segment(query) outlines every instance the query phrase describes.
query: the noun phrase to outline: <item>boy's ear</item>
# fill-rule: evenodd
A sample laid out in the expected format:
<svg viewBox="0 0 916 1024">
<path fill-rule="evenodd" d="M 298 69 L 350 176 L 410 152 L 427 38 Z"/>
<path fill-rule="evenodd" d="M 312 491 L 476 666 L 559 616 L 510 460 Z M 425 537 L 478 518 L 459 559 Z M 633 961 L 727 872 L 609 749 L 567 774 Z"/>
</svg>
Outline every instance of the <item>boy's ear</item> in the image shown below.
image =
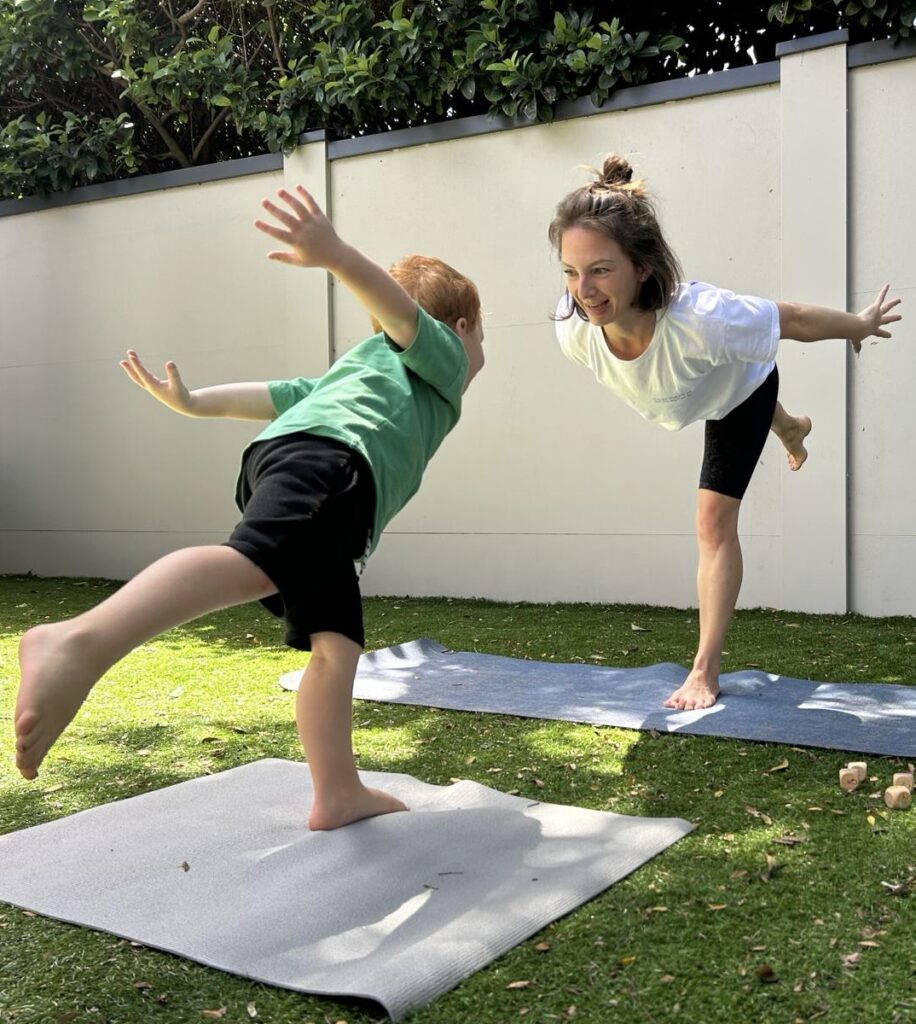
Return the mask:
<svg viewBox="0 0 916 1024">
<path fill-rule="evenodd" d="M 459 317 L 459 319 L 454 323 L 453 328 L 455 332 L 460 335 L 467 333 L 468 327 L 468 320 L 464 317 Z"/>
</svg>

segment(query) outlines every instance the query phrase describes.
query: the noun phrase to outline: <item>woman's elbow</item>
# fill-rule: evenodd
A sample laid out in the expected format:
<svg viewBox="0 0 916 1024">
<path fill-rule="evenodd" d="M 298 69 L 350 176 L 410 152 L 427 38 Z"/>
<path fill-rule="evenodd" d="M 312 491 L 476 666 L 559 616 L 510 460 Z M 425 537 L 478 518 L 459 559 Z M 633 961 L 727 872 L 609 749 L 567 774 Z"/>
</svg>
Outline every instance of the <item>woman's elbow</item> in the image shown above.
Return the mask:
<svg viewBox="0 0 916 1024">
<path fill-rule="evenodd" d="M 803 329 L 803 320 L 801 304 L 792 302 L 778 302 L 777 306 L 779 314 L 779 322 L 780 338 L 792 340 L 804 340 L 802 335 Z"/>
</svg>

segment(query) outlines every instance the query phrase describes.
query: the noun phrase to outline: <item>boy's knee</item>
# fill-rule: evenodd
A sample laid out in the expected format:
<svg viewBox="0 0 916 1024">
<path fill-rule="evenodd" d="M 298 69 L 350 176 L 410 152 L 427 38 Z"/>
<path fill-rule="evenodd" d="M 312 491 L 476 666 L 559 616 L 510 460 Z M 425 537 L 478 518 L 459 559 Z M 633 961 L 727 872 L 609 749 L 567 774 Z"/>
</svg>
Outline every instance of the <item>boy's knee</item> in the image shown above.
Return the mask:
<svg viewBox="0 0 916 1024">
<path fill-rule="evenodd" d="M 310 634 L 311 652 L 311 658 L 329 662 L 338 663 L 350 661 L 356 662 L 362 653 L 362 648 L 353 640 L 343 634 L 330 631 L 324 631 Z"/>
</svg>

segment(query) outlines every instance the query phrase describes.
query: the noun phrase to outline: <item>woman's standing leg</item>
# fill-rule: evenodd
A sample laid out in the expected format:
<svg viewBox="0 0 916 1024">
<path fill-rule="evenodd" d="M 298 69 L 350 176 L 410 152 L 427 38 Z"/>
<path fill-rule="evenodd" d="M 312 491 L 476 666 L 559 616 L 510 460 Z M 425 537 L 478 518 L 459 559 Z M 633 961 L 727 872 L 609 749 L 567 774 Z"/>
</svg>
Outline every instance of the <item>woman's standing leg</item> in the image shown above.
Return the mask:
<svg viewBox="0 0 916 1024">
<path fill-rule="evenodd" d="M 697 580 L 700 637 L 691 672 L 682 686 L 665 701 L 665 706 L 685 710 L 709 707 L 716 702 L 719 691 L 719 675 L 722 649 L 727 631 L 734 612 L 743 577 L 743 564 L 738 529 L 738 519 L 741 503 L 739 499 L 701 488 L 698 493 L 696 528 L 699 556 Z"/>
<path fill-rule="evenodd" d="M 778 373 L 774 366 L 768 377 L 747 399 L 721 420 L 706 422 L 704 456 L 699 485 L 696 521 L 696 531 L 699 557 L 697 579 L 700 638 L 692 667 L 685 682 L 664 702 L 665 706 L 686 710 L 710 707 L 718 697 L 721 656 L 726 634 L 733 617 L 743 577 L 743 562 L 738 530 L 738 519 L 742 501 L 775 418 L 778 404 Z"/>
</svg>

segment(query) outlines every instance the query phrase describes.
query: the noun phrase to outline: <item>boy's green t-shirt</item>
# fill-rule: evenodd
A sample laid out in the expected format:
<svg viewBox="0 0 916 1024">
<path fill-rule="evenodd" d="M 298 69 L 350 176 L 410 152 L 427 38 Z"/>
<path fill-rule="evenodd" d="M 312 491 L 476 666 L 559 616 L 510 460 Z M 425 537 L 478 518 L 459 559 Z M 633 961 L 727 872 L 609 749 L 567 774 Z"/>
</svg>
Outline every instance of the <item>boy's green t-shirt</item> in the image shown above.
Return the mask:
<svg viewBox="0 0 916 1024">
<path fill-rule="evenodd" d="M 460 417 L 462 392 L 469 362 L 461 340 L 451 329 L 418 307 L 418 332 L 409 349 L 401 349 L 381 333 L 368 338 L 340 357 L 320 378 L 267 382 L 277 416 L 251 443 L 302 431 L 335 439 L 360 452 L 372 470 L 376 492 L 374 524 L 369 542 L 369 553 L 374 550 L 386 525 L 417 490 L 427 463 Z"/>
</svg>

